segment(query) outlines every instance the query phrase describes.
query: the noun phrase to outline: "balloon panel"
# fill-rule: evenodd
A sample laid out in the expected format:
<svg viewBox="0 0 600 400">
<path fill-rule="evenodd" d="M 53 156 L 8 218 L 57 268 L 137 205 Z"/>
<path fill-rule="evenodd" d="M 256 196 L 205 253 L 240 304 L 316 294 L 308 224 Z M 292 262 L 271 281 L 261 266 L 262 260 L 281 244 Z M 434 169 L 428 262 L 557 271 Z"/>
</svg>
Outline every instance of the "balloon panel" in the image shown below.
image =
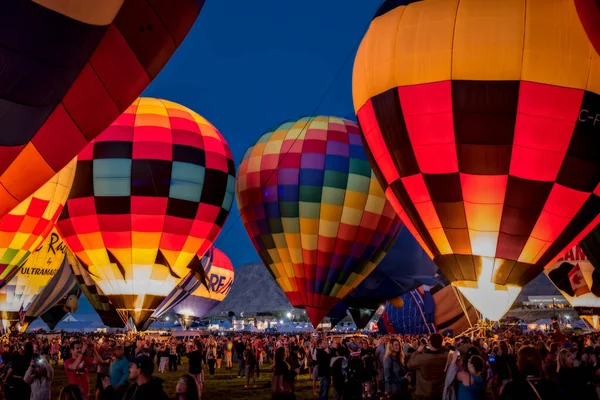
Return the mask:
<svg viewBox="0 0 600 400">
<path fill-rule="evenodd" d="M 157 307 L 152 316 L 154 318 L 158 318 L 169 311 L 184 300 L 198 288 L 204 284 L 198 278 L 198 274 L 190 271 L 176 286 L 163 301 L 159 307 Z M 200 262 L 205 272 L 204 278 L 208 279 L 207 275 L 212 270 L 214 250 L 212 246 L 201 258 Z"/>
<path fill-rule="evenodd" d="M 0 219 L 0 285 L 3 285 L 14 276 L 18 269 L 34 250 L 38 248 L 50 233 L 54 224 L 61 212 L 66 201 L 74 179 L 76 164 L 76 160 L 74 159 L 33 194 L 6 215 Z"/>
<path fill-rule="evenodd" d="M 572 2 L 520 2 L 513 7 L 502 7 L 499 2 L 447 1 L 425 1 L 391 9 L 374 20 L 361 45 L 354 66 L 353 89 L 354 102 L 367 146 L 367 152 L 385 192 L 402 220 L 451 282 L 460 287 L 485 289 L 474 304 L 478 307 L 489 300 L 484 294 L 496 290 L 507 302 L 568 246 L 576 242 L 597 222 L 600 209 L 600 137 L 595 119 L 600 113 L 600 61 L 580 25 Z M 413 35 L 415 27 L 428 35 Z M 548 15 L 562 15 L 566 17 L 549 19 Z"/>
<path fill-rule="evenodd" d="M 596 0 L 574 0 L 580 20 L 597 54 L 600 54 L 600 1 Z"/>
<path fill-rule="evenodd" d="M 569 250 L 556 262 L 544 270 L 544 272 L 565 298 L 581 315 L 600 315 L 600 271 L 595 269 L 579 245 L 576 245 Z"/>
<path fill-rule="evenodd" d="M 355 123 L 336 117 L 317 116 L 304 118 L 283 124 L 262 136 L 247 152 L 240 166 L 236 189 L 238 206 L 247 231 L 259 255 L 294 306 L 305 307 L 314 324 L 318 323 L 331 307 L 353 289 L 374 269 L 399 231 L 400 223 L 371 171 L 363 149 L 358 127 Z"/>
<path fill-rule="evenodd" d="M 79 287 L 101 319 L 104 325 L 113 328 L 123 328 L 125 324 L 115 308 L 110 302 L 108 298 L 98 286 L 97 286 L 87 270 L 83 267 L 75 255 L 71 251 L 67 251 L 67 260 Z"/>
<path fill-rule="evenodd" d="M 208 281 L 209 285 L 208 289 L 203 285 L 199 285 L 193 293 L 172 308 L 175 313 L 181 315 L 202 318 L 215 307 L 225 298 L 232 288 L 234 277 L 234 270 L 233 265 L 227 256 L 221 250 L 214 248 L 212 265 L 208 277 Z"/>
<path fill-rule="evenodd" d="M 28 311 L 31 304 L 41 295 L 48 284 L 60 270 L 65 257 L 66 247 L 56 232 L 53 230 L 40 247 L 30 255 L 25 263 L 8 282 L 7 284 L 0 289 L 0 313 L 8 313 L 13 312 L 15 317 L 18 311 Z"/>
<path fill-rule="evenodd" d="M 79 2 L 48 0 L 4 2 L 0 5 L 0 24 L 3 28 L 0 39 L 4 46 L 0 50 L 1 69 L 0 80 L 0 124 L 2 131 L 0 138 L 0 218 L 24 200 L 59 171 L 91 140 L 119 116 L 147 86 L 163 67 L 187 34 L 199 14 L 204 1 L 184 0 L 175 2 L 163 1 L 110 0 Z"/>
<path fill-rule="evenodd" d="M 139 328 L 198 260 L 196 255 L 205 253 L 218 235 L 228 215 L 234 195 L 235 171 L 233 159 L 229 147 L 219 132 L 201 116 L 178 104 L 158 99 L 140 98 L 80 154 L 78 163 L 80 171 L 75 178 L 74 188 L 57 225 L 70 248 L 89 269 L 90 275 L 117 309 L 126 310 Z"/>
<path fill-rule="evenodd" d="M 434 277 L 438 269 L 434 262 L 428 256 L 408 230 L 403 229 L 383 259 L 377 266 L 343 301 L 349 307 L 376 309 L 387 300 L 399 296 L 424 284 L 434 285 L 438 282 Z"/>
</svg>

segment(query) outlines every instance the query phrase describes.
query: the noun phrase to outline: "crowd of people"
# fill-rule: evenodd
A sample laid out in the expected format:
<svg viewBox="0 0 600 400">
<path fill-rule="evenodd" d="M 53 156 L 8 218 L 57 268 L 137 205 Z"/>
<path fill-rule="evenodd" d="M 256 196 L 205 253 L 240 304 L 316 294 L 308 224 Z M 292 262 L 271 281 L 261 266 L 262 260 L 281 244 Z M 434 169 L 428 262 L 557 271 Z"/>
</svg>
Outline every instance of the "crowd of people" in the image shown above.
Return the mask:
<svg viewBox="0 0 600 400">
<path fill-rule="evenodd" d="M 218 368 L 229 370 L 244 382 L 246 388 L 255 387 L 263 364 L 270 364 L 270 370 L 263 367 L 262 374 L 269 372 L 273 399 L 293 399 L 298 375 L 306 374 L 312 381 L 313 396 L 321 400 L 372 399 L 475 400 L 486 398 L 506 400 L 600 399 L 600 335 L 592 334 L 566 336 L 557 330 L 554 334 L 504 332 L 497 334 L 481 331 L 476 334 L 453 337 L 434 333 L 430 335 L 358 335 L 344 338 L 328 336 L 321 332 L 298 335 L 286 335 L 249 333 L 224 336 L 201 336 L 181 341 L 174 337 L 156 337 L 136 335 L 91 334 L 43 336 L 17 334 L 4 336 L 0 366 L 3 379 L 2 394 L 5 399 L 50 400 L 52 380 L 56 368 L 64 368 L 68 383 L 61 391 L 60 400 L 121 400 L 162 399 L 201 400 L 206 377 L 214 375 Z M 174 397 L 169 397 L 163 388 L 162 373 L 182 369 L 182 359 L 187 359 L 186 369 L 176 385 Z M 90 382 L 90 371 L 96 371 L 96 382 Z"/>
</svg>

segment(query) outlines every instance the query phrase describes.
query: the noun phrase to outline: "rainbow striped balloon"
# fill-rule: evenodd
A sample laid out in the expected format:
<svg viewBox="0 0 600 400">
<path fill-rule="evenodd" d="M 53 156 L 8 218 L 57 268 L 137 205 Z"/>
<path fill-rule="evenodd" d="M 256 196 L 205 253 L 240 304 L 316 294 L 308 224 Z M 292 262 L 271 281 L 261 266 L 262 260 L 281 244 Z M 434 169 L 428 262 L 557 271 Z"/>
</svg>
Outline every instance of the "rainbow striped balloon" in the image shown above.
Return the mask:
<svg viewBox="0 0 600 400">
<path fill-rule="evenodd" d="M 248 150 L 240 166 L 236 186 L 238 206 L 246 229 L 259 255 L 294 307 L 304 307 L 315 327 L 333 306 L 354 288 L 374 269 L 398 234 L 401 224 L 369 166 L 356 123 L 336 117 L 315 116 L 285 123 L 266 133 Z"/>
</svg>

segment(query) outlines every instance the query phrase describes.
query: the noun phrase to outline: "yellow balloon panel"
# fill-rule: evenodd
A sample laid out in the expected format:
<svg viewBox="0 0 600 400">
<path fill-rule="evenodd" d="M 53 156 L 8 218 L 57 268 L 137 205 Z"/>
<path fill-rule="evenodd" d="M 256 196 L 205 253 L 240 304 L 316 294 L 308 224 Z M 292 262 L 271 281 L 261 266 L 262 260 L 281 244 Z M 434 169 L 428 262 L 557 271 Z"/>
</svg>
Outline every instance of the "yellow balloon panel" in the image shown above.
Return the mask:
<svg viewBox="0 0 600 400">
<path fill-rule="evenodd" d="M 7 312 L 17 312 L 21 310 L 26 311 L 29 306 L 58 271 L 65 257 L 66 247 L 59 235 L 53 230 L 40 247 L 31 254 L 25 263 L 8 282 L 5 286 L 0 289 L 0 311 Z"/>
<path fill-rule="evenodd" d="M 16 207 L 9 213 L 0 219 L 0 285 L 2 285 L 12 277 L 17 269 L 21 266 L 34 249 L 38 248 L 51 231 L 64 206 L 72 186 L 76 165 L 76 159 L 73 159 L 70 163 L 32 195 Z"/>
</svg>

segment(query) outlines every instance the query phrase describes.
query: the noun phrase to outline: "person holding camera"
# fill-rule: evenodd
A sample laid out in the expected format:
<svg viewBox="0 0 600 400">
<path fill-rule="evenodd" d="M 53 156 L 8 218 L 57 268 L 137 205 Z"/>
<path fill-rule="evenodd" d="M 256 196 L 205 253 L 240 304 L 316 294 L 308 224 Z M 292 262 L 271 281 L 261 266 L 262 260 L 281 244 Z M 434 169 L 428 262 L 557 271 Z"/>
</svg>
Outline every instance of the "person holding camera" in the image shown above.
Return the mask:
<svg viewBox="0 0 600 400">
<path fill-rule="evenodd" d="M 79 386 L 82 390 L 85 396 L 85 399 L 89 399 L 90 393 L 90 386 L 88 368 L 95 365 L 99 362 L 103 362 L 102 357 L 98 354 L 92 341 L 86 342 L 83 344 L 75 339 L 70 345 L 71 357 L 64 361 L 64 366 L 69 384 L 74 384 Z M 89 349 L 94 357 L 86 355 Z"/>
<path fill-rule="evenodd" d="M 24 381 L 31 386 L 30 400 L 51 400 L 51 384 L 54 374 L 53 368 L 45 357 L 41 356 L 37 356 L 32 359 L 24 377 Z"/>
</svg>

